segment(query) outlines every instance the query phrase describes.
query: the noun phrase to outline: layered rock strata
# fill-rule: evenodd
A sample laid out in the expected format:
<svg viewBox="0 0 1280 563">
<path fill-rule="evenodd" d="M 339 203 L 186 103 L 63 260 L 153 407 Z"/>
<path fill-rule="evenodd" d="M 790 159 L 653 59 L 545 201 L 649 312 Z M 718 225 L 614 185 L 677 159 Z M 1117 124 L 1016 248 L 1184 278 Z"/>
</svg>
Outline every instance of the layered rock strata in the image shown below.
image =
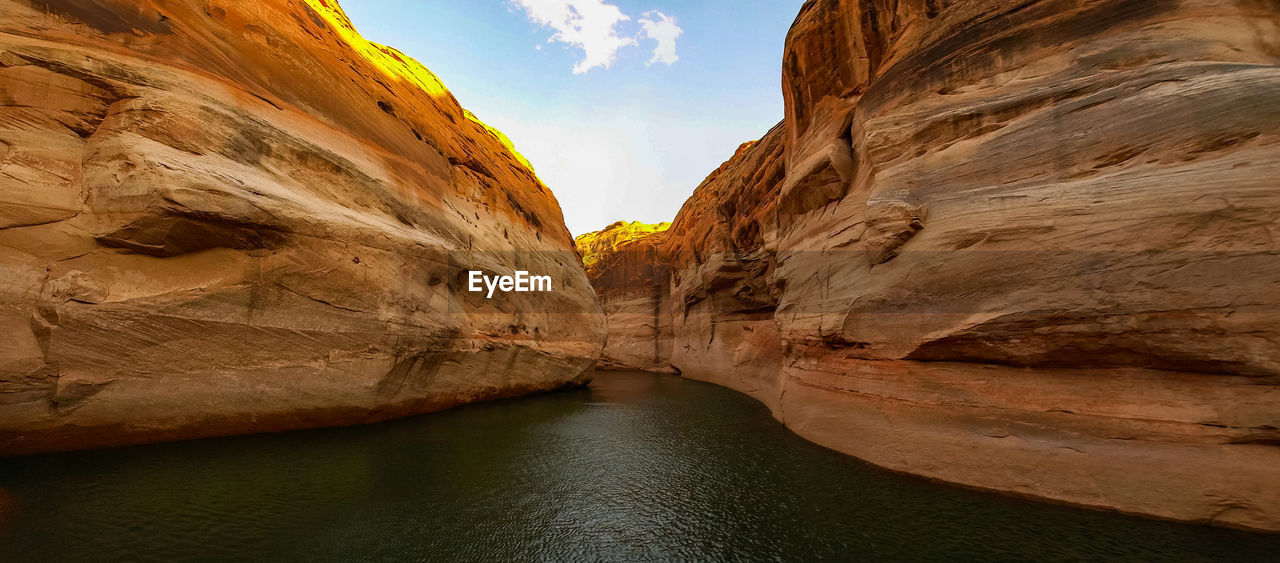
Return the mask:
<svg viewBox="0 0 1280 563">
<path fill-rule="evenodd" d="M 740 146 L 732 158 L 711 174 L 695 191 L 674 220 L 664 251 L 671 269 L 670 294 L 674 340 L 672 363 L 686 377 L 722 384 L 748 394 L 768 404 L 779 392 L 784 357 L 774 316 L 783 289 L 776 277 L 777 236 L 775 203 L 784 178 L 784 129 L 781 123 L 760 140 Z"/>
<path fill-rule="evenodd" d="M 756 396 L 799 435 L 882 466 L 953 483 L 1056 501 L 1175 519 L 1280 531 L 1280 211 L 1280 6 L 1255 0 L 1104 1 L 1064 0 L 811 0 L 804 5 L 789 34 L 783 64 L 784 124 L 718 170 L 693 196 L 668 231 L 674 335 L 673 364 L 687 376 L 723 384 Z"/>
<path fill-rule="evenodd" d="M 0 1 L 0 321 L 6 343 L 0 349 L 0 455 L 365 422 L 583 383 L 603 344 L 605 325 L 554 198 L 502 135 L 474 119 L 429 71 L 399 51 L 362 40 L 333 0 Z M 553 277 L 554 292 L 494 295 L 467 292 L 467 270 L 498 274 L 522 270 Z"/>
<path fill-rule="evenodd" d="M 576 247 L 583 260 L 587 274 L 606 316 L 608 331 L 607 342 L 597 366 L 603 369 L 634 369 L 661 372 L 675 372 L 671 366 L 672 330 L 672 317 L 667 296 L 667 283 L 670 273 L 665 260 L 660 254 L 670 223 L 651 225 L 638 222 L 617 222 L 600 231 L 584 234 L 575 239 Z"/>
</svg>

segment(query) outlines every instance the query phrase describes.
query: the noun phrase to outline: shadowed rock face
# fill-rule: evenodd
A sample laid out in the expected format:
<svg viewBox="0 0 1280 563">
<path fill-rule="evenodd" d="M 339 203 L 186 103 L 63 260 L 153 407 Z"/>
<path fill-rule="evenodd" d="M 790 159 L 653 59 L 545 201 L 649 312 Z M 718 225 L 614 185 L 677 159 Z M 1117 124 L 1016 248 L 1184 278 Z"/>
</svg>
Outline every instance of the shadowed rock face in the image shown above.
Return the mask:
<svg viewBox="0 0 1280 563">
<path fill-rule="evenodd" d="M 653 225 L 636 222 L 617 222 L 600 231 L 584 234 L 575 239 L 576 248 L 583 259 L 588 277 L 597 294 L 607 318 L 608 340 L 597 367 L 606 369 L 638 369 L 661 372 L 671 372 L 672 325 L 666 284 L 670 273 L 660 252 L 669 223 Z"/>
<path fill-rule="evenodd" d="M 728 385 L 760 399 L 790 428 L 817 442 L 886 467 L 964 485 L 1160 517 L 1275 530 L 1280 525 L 1280 242 L 1280 5 L 1263 1 L 903 0 L 813 0 L 805 4 L 790 33 L 784 59 L 785 120 L 782 126 L 717 170 L 683 208 L 667 235 L 675 345 L 672 363 L 687 376 Z"/>
<path fill-rule="evenodd" d="M 604 341 L 604 323 L 555 200 L 505 138 L 470 116 L 426 68 L 395 50 L 362 40 L 332 0 L 200 1 L 0 1 L 0 327 L 0 455 L 373 421 L 585 382 Z M 466 290 L 466 270 L 508 274 L 517 269 L 553 277 L 554 292 L 495 295 L 492 300 Z"/>
</svg>

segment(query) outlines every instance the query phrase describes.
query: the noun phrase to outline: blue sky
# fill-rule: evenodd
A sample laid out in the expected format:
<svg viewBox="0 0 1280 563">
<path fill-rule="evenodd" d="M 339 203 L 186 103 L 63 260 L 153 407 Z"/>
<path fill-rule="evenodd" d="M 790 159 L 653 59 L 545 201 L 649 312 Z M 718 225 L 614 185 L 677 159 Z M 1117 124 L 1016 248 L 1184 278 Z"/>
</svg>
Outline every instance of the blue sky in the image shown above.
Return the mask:
<svg viewBox="0 0 1280 563">
<path fill-rule="evenodd" d="M 576 235 L 601 228 L 616 220 L 669 221 L 703 178 L 732 155 L 739 143 L 758 138 L 782 118 L 780 71 L 784 37 L 803 0 L 348 0 L 341 4 L 365 38 L 396 47 L 433 69 L 464 106 L 509 136 L 560 200 L 569 230 Z"/>
</svg>

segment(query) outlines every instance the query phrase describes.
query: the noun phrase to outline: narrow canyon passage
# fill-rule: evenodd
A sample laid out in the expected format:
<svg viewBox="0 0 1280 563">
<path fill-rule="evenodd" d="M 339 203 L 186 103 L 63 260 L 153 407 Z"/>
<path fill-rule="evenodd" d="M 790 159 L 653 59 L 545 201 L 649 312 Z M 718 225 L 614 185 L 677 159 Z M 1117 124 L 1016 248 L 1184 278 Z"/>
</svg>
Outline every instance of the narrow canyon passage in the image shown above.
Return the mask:
<svg viewBox="0 0 1280 563">
<path fill-rule="evenodd" d="M 1280 551 L 1280 536 L 1165 522 L 1032 502 L 941 485 L 887 472 L 805 441 L 772 419 L 764 406 L 729 389 L 668 375 L 613 371 L 599 374 L 590 388 L 490 403 L 378 425 L 195 441 L 7 460 L 0 468 L 0 552 L 25 554 L 28 560 L 252 559 L 257 560 L 375 559 L 508 560 L 690 560 L 859 558 L 989 560 L 1090 559 L 1196 561 L 1231 553 L 1242 560 L 1262 560 Z"/>
<path fill-rule="evenodd" d="M 1278 0 L 788 0 L 792 8 L 769 14 L 729 0 L 672 15 L 600 0 L 360 1 L 350 14 L 334 0 L 0 0 L 0 562 L 107 559 L 354 560 L 881 560 L 1272 560 L 1280 550 L 1280 26 Z M 613 48 L 631 51 L 548 69 L 582 2 L 601 8 Z M 649 62 L 638 51 L 642 31 L 665 55 Z"/>
</svg>

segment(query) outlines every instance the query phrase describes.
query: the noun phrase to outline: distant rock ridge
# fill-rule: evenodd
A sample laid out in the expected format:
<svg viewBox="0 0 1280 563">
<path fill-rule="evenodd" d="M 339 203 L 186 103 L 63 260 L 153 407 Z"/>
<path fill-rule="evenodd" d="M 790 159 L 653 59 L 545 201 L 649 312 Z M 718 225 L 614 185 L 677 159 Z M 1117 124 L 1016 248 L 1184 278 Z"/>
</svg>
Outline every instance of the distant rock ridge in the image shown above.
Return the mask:
<svg viewBox="0 0 1280 563">
<path fill-rule="evenodd" d="M 669 272 L 665 262 L 658 254 L 671 223 L 650 224 L 618 221 L 602 230 L 577 236 L 575 243 L 585 265 L 588 277 L 600 300 L 607 319 L 608 339 L 598 366 L 605 369 L 638 369 L 671 373 L 671 314 L 667 307 L 666 291 Z"/>
<path fill-rule="evenodd" d="M 91 0 L 75 1 L 0 0 L 0 324 L 6 339 L 0 350 L 0 456 L 187 438 L 360 423 L 437 410 L 465 403 L 585 384 L 604 344 L 604 321 L 553 196 L 504 136 L 465 111 L 431 71 L 397 50 L 363 40 L 333 0 Z M 508 294 L 489 299 L 466 290 L 466 272 L 473 269 L 510 275 L 516 269 L 554 277 L 555 292 Z"/>
<path fill-rule="evenodd" d="M 601 230 L 580 235 L 575 238 L 575 248 L 580 255 L 589 276 L 602 274 L 611 269 L 608 260 L 645 238 L 648 245 L 658 244 L 663 238 L 663 233 L 670 228 L 671 223 L 667 222 L 648 224 L 636 221 L 617 221 Z"/>
<path fill-rule="evenodd" d="M 808 439 L 887 468 L 977 488 L 1155 517 L 1280 531 L 1280 236 L 1280 31 L 1276 4 L 1256 1 L 910 0 L 809 0 L 791 27 L 782 61 L 785 120 L 756 143 L 746 145 L 693 192 L 652 257 L 670 272 L 666 299 L 672 326 L 671 366 L 685 376 L 731 387 L 761 400 L 784 424 Z M 606 309 L 623 276 L 592 274 Z M 599 262 L 641 271 L 645 265 L 601 255 Z"/>
</svg>

